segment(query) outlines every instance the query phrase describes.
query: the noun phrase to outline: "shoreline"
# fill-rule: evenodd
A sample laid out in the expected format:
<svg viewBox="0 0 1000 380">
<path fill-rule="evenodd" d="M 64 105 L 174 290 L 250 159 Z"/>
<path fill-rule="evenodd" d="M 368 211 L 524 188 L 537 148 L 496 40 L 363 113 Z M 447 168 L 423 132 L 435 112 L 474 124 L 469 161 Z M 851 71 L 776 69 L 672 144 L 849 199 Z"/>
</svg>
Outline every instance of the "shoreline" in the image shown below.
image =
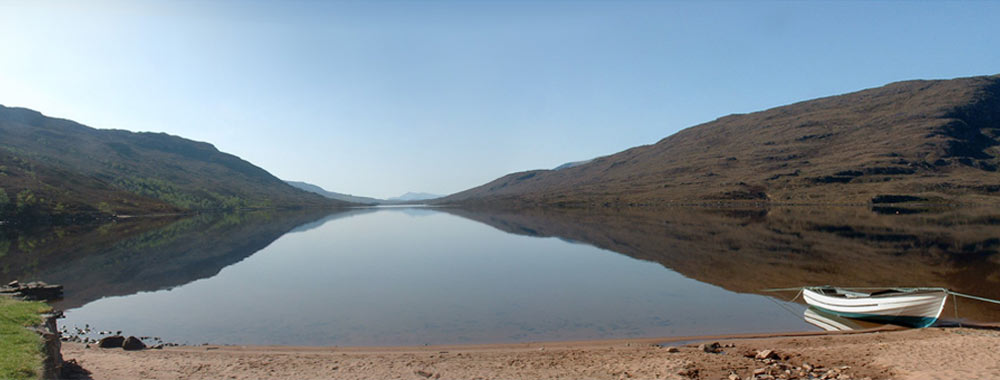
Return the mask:
<svg viewBox="0 0 1000 380">
<path fill-rule="evenodd" d="M 720 334 L 680 336 L 629 338 L 593 339 L 491 343 L 415 345 L 327 346 L 315 345 L 217 344 L 177 345 L 172 348 L 199 348 L 210 347 L 235 351 L 307 352 L 416 352 L 450 350 L 472 351 L 536 349 L 542 347 L 563 347 L 567 348 L 628 345 L 654 345 L 666 347 L 687 345 L 708 341 L 768 339 L 850 335 L 909 330 L 905 327 L 889 325 L 862 330 L 842 331 L 802 331 L 754 333 Z M 970 328 L 990 329 L 994 327 L 976 326 L 966 326 Z"/>
<path fill-rule="evenodd" d="M 944 374 L 944 378 L 1000 378 L 1000 328 L 937 327 L 924 329 L 882 328 L 859 331 L 716 335 L 683 337 L 429 346 L 238 346 L 216 345 L 168 347 L 156 350 L 128 351 L 113 349 L 86 348 L 82 343 L 64 343 L 63 356 L 90 371 L 93 379 L 140 377 L 152 379 L 187 378 L 355 379 L 376 378 L 507 379 L 536 378 L 621 379 L 629 378 L 652 379 L 727 379 L 732 374 L 741 379 L 754 378 L 754 371 L 780 378 L 782 373 L 791 378 L 807 378 L 810 373 L 818 376 L 831 372 L 830 378 L 851 379 L 925 379 Z M 712 342 L 719 342 L 718 353 L 712 353 Z M 755 358 L 765 351 L 774 352 L 763 359 Z"/>
</svg>

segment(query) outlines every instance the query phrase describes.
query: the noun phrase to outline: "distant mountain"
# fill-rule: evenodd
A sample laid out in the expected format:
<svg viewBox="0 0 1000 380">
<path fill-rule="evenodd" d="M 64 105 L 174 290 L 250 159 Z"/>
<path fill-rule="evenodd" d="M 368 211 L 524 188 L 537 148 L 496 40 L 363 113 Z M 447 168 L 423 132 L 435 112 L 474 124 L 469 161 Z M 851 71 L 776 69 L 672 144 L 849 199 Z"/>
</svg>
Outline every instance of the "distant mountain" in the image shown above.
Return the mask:
<svg viewBox="0 0 1000 380">
<path fill-rule="evenodd" d="M 750 114 L 732 115 L 680 131 L 652 145 L 641 146 L 557 170 L 535 170 L 510 174 L 481 186 L 442 198 L 434 203 L 490 207 L 528 207 L 541 206 L 586 207 L 605 206 L 618 207 L 729 202 L 767 202 L 816 204 L 915 201 L 934 202 L 997 202 L 1000 191 L 1000 146 L 1000 75 L 946 80 L 919 80 L 894 83 L 882 87 L 802 102 Z"/>
<path fill-rule="evenodd" d="M 284 181 L 294 187 L 307 191 L 321 195 L 328 198 L 361 204 L 379 204 L 384 202 L 384 200 L 374 198 L 351 195 L 328 191 L 316 185 L 304 182 L 294 181 Z"/>
<path fill-rule="evenodd" d="M 98 130 L 72 121 L 48 117 L 29 109 L 0 107 L 0 218 L 17 223 L 108 217 L 115 214 L 175 213 L 184 211 L 253 208 L 289 208 L 346 206 L 347 202 L 335 201 L 291 187 L 266 171 L 235 156 L 221 152 L 211 145 L 161 133 L 136 133 L 119 130 Z"/>
<path fill-rule="evenodd" d="M 381 199 L 357 196 L 328 191 L 319 186 L 304 182 L 292 181 L 285 181 L 290 185 L 300 189 L 318 194 L 328 198 L 361 204 L 370 205 L 387 205 L 411 203 L 439 198 L 442 196 L 426 193 L 407 192 L 401 196 L 385 199 Z"/>
<path fill-rule="evenodd" d="M 434 194 L 417 192 L 408 192 L 400 196 L 386 199 L 389 201 L 403 202 L 429 200 L 443 197 L 439 195 Z"/>
</svg>

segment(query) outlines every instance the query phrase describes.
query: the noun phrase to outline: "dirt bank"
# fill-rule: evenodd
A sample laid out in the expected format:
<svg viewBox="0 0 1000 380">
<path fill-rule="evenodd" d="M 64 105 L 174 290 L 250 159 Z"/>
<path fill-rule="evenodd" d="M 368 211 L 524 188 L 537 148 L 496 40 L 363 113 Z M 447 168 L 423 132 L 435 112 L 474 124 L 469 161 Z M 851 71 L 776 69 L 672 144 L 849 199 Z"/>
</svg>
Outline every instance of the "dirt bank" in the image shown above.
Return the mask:
<svg viewBox="0 0 1000 380">
<path fill-rule="evenodd" d="M 653 344 L 664 340 L 657 339 L 460 346 L 394 347 L 192 346 L 130 352 L 114 349 L 87 348 L 77 343 L 63 344 L 63 354 L 66 359 L 74 359 L 96 379 L 142 378 L 155 379 L 259 379 L 367 379 L 371 378 L 514 379 L 568 378 L 579 379 L 616 379 L 627 378 L 650 379 L 725 379 L 734 373 L 742 379 L 752 378 L 753 371 L 763 369 L 779 378 L 786 367 L 794 378 L 807 367 L 824 374 L 832 369 L 843 378 L 904 379 L 1000 378 L 1000 331 L 980 329 L 933 328 L 920 330 L 888 331 L 859 334 L 716 339 L 722 346 L 722 353 L 707 353 L 694 342 L 677 342 L 678 352 Z M 774 350 L 777 355 L 766 361 L 746 356 L 762 350 Z"/>
</svg>

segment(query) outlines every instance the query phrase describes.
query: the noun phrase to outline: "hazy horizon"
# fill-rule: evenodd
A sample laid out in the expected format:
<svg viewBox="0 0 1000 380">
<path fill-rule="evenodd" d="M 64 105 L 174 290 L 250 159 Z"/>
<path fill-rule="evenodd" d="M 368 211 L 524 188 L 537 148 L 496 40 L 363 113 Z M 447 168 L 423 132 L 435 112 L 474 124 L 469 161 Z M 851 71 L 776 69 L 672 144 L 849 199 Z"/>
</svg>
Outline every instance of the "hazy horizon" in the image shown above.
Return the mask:
<svg viewBox="0 0 1000 380">
<path fill-rule="evenodd" d="M 335 192 L 383 198 L 414 192 L 451 194 L 515 171 L 550 168 L 655 142 L 678 131 L 731 113 L 743 113 L 910 79 L 937 79 L 998 73 L 1000 29 L 993 20 L 1000 3 L 922 3 L 562 2 L 376 2 L 87 2 L 0 2 L 0 97 L 0 104 L 27 108 L 97 128 L 163 132 L 209 143 L 263 168 L 282 179 L 308 182 Z"/>
</svg>

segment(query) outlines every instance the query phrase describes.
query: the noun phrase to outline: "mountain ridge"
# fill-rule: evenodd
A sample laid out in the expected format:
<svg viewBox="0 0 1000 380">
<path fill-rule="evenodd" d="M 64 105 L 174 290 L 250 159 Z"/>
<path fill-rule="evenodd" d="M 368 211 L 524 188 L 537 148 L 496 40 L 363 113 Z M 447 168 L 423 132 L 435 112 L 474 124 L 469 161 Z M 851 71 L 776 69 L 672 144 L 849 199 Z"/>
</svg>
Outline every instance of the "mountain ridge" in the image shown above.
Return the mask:
<svg viewBox="0 0 1000 380">
<path fill-rule="evenodd" d="M 64 221 L 112 217 L 116 215 L 135 215 L 185 212 L 222 209 L 263 208 L 339 207 L 349 204 L 323 198 L 291 187 L 265 170 L 235 156 L 218 150 L 213 145 L 163 133 L 95 129 L 71 120 L 49 117 L 37 111 L 0 105 L 0 218 L 17 223 Z"/>
<path fill-rule="evenodd" d="M 331 199 L 334 199 L 361 204 L 378 204 L 385 201 L 383 200 L 374 198 L 341 193 L 329 191 L 317 185 L 300 181 L 292 181 L 286 180 L 285 182 L 292 186 L 302 190 L 318 194 Z"/>
<path fill-rule="evenodd" d="M 1000 190 L 1000 177 L 997 173 L 1000 138 L 1000 75 L 941 80 L 919 80 L 896 82 L 880 87 L 804 101 L 747 114 L 730 115 L 684 129 L 652 144 L 638 146 L 578 165 L 552 170 L 532 170 L 508 174 L 488 183 L 439 199 L 434 203 L 486 207 L 525 207 L 662 206 L 674 204 L 733 202 L 812 203 L 865 203 L 880 195 L 902 194 L 930 202 L 996 202 L 995 193 Z"/>
</svg>

